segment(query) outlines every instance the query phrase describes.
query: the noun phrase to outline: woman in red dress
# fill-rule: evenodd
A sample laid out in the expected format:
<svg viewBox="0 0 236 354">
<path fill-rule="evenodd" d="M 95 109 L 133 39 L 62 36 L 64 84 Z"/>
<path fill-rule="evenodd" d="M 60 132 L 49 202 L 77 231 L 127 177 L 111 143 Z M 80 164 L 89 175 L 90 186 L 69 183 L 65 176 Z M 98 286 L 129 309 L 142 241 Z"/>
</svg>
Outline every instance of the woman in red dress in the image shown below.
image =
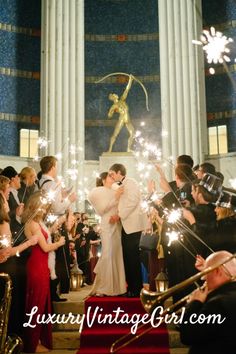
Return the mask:
<svg viewBox="0 0 236 354">
<path fill-rule="evenodd" d="M 43 221 L 49 206 L 42 203 L 42 193 L 39 191 L 31 196 L 26 205 L 25 210 L 22 216 L 22 220 L 25 224 L 25 236 L 29 239 L 34 235 L 38 235 L 38 244 L 33 247 L 32 251 L 27 263 L 27 280 L 26 303 L 26 312 L 27 318 L 25 323 L 24 350 L 26 352 L 46 352 L 52 349 L 52 331 L 51 324 L 44 324 L 38 323 L 37 319 L 38 315 L 41 320 L 43 314 L 46 320 L 51 312 L 50 289 L 50 275 L 48 263 L 48 256 L 49 252 L 54 251 L 66 243 L 63 237 L 58 241 L 54 243 L 48 243 L 49 233 Z M 37 307 L 37 311 L 31 318 L 30 315 L 34 307 Z M 25 324 L 30 322 L 30 326 Z"/>
</svg>

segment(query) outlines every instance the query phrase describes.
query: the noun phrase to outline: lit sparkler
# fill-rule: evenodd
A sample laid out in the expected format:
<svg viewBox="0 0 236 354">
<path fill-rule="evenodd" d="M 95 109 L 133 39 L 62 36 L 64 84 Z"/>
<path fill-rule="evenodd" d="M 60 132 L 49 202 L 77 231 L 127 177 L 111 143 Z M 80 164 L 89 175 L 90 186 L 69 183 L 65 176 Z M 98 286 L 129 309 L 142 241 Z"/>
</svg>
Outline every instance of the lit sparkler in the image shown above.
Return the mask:
<svg viewBox="0 0 236 354">
<path fill-rule="evenodd" d="M 179 221 L 182 215 L 182 210 L 180 209 L 175 209 L 170 211 L 168 210 L 164 210 L 165 214 L 167 214 L 167 222 L 171 224 L 173 224 L 177 223 L 178 219 Z"/>
<path fill-rule="evenodd" d="M 4 235 L 0 235 L 0 249 L 6 248 L 11 246 L 11 237 L 10 235 L 2 234 Z"/>
<path fill-rule="evenodd" d="M 51 214 L 51 213 L 47 215 L 46 218 L 46 222 L 50 223 L 51 224 L 52 224 L 57 220 L 58 216 L 54 214 Z"/>
<path fill-rule="evenodd" d="M 47 148 L 49 141 L 45 138 L 47 137 L 39 137 L 37 141 L 37 143 L 39 147 L 39 149 Z"/>
<path fill-rule="evenodd" d="M 229 179 L 229 183 L 231 184 L 232 188 L 236 189 L 236 178 L 232 179 Z"/>
<path fill-rule="evenodd" d="M 226 46 L 234 41 L 233 40 L 232 38 L 228 38 L 220 32 L 216 31 L 214 27 L 211 27 L 209 31 L 207 30 L 203 30 L 202 34 L 200 37 L 200 41 L 196 40 L 191 41 L 195 44 L 202 45 L 203 49 L 206 53 L 208 63 L 214 63 L 214 64 L 226 62 L 230 62 L 231 59 L 229 58 L 228 54 L 230 53 L 230 49 Z"/>
<path fill-rule="evenodd" d="M 174 230 L 171 231 L 167 231 L 166 233 L 167 237 L 168 235 L 169 241 L 167 246 L 169 247 L 174 241 L 178 241 L 179 239 L 180 233 L 176 231 L 172 231 Z"/>
</svg>

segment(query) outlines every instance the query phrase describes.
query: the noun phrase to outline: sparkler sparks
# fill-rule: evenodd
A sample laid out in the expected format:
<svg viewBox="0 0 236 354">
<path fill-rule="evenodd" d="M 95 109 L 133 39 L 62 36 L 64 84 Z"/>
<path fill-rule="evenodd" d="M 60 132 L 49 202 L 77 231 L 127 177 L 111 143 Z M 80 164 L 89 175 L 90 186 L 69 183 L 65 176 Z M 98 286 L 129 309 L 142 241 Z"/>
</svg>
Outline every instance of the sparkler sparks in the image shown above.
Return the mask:
<svg viewBox="0 0 236 354">
<path fill-rule="evenodd" d="M 2 234 L 4 235 L 0 235 L 0 249 L 6 248 L 11 246 L 11 237 L 10 235 Z"/>
<path fill-rule="evenodd" d="M 192 43 L 203 46 L 203 49 L 206 53 L 206 55 L 208 63 L 214 63 L 214 64 L 226 62 L 230 62 L 231 60 L 228 55 L 230 53 L 230 49 L 226 46 L 234 41 L 233 40 L 232 38 L 228 38 L 220 32 L 216 31 L 214 27 L 210 27 L 210 31 L 204 29 L 200 38 L 200 41 L 196 40 L 193 40 Z"/>
<path fill-rule="evenodd" d="M 181 209 L 175 209 L 171 211 L 170 212 L 166 210 L 164 211 L 167 215 L 167 222 L 171 224 L 175 224 L 181 217 L 182 216 L 182 212 Z"/>
<path fill-rule="evenodd" d="M 169 241 L 167 246 L 169 247 L 174 241 L 178 241 L 179 239 L 180 233 L 176 231 L 172 231 L 174 230 L 166 232 L 167 237 L 168 235 Z"/>
<path fill-rule="evenodd" d="M 232 179 L 229 179 L 229 183 L 231 184 L 232 188 L 236 189 L 236 178 Z"/>
<path fill-rule="evenodd" d="M 44 137 L 39 137 L 37 141 L 37 143 L 39 147 L 39 149 L 47 148 L 49 141 Z"/>
</svg>

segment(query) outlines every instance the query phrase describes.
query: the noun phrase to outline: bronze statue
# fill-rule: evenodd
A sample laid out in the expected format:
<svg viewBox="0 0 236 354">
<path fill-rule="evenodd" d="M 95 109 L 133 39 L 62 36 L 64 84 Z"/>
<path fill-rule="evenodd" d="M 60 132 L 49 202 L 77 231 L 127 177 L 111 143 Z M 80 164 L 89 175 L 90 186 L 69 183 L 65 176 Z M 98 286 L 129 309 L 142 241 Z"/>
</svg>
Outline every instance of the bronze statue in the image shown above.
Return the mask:
<svg viewBox="0 0 236 354">
<path fill-rule="evenodd" d="M 108 119 L 112 118 L 114 112 L 119 114 L 118 122 L 116 124 L 113 134 L 110 139 L 110 143 L 108 152 L 112 152 L 113 146 L 123 126 L 125 125 L 129 133 L 127 152 L 132 152 L 131 148 L 134 138 L 135 130 L 133 125 L 130 119 L 129 112 L 129 108 L 126 102 L 127 97 L 131 87 L 134 80 L 140 84 L 145 94 L 146 98 L 146 107 L 149 111 L 148 104 L 148 97 L 147 92 L 144 86 L 140 80 L 136 77 L 131 74 L 118 72 L 116 73 L 112 73 L 107 75 L 101 79 L 95 82 L 97 83 L 101 82 L 107 78 L 114 75 L 124 75 L 129 77 L 128 83 L 123 93 L 120 98 L 116 93 L 109 94 L 109 99 L 114 102 L 110 109 L 108 113 Z"/>
<path fill-rule="evenodd" d="M 114 144 L 123 126 L 125 125 L 129 133 L 127 152 L 131 152 L 131 147 L 133 142 L 134 136 L 134 131 L 135 133 L 134 127 L 130 119 L 129 112 L 129 108 L 126 102 L 126 99 L 132 84 L 133 80 L 133 76 L 129 74 L 129 80 L 124 92 L 123 93 L 119 99 L 118 95 L 113 93 L 109 95 L 109 99 L 114 102 L 110 109 L 108 113 L 108 119 L 112 118 L 112 117 L 114 113 L 118 113 L 119 117 L 114 130 L 113 134 L 110 139 L 110 144 L 108 152 L 112 151 L 113 144 Z"/>
</svg>

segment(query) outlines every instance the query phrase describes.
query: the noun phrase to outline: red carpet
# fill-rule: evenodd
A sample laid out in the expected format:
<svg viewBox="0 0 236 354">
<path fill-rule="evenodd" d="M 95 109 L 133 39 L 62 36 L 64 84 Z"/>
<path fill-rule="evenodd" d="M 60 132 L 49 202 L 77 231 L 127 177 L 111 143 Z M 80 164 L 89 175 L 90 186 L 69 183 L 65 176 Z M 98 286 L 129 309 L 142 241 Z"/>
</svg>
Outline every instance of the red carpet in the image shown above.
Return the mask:
<svg viewBox="0 0 236 354">
<path fill-rule="evenodd" d="M 105 318 L 107 323 L 100 323 L 106 314 L 110 314 L 110 318 L 111 322 L 116 316 L 116 322 L 123 320 L 123 322 L 127 322 L 127 319 L 137 321 L 133 314 L 145 314 L 145 311 L 142 306 L 139 298 L 113 297 L 89 297 L 85 303 L 85 313 L 91 321 L 95 310 L 96 316 L 92 326 L 89 327 L 87 318 L 85 318 L 83 329 L 81 335 L 80 348 L 76 354 L 90 354 L 94 353 L 99 354 L 105 354 L 110 353 L 110 348 L 113 342 L 125 334 L 129 333 L 133 323 L 118 323 L 109 324 L 108 317 Z M 168 334 L 165 323 L 159 327 L 154 328 L 143 336 L 119 351 L 118 353 L 127 353 L 150 354 L 154 353 L 161 354 L 169 354 L 169 349 Z M 120 312 L 118 317 L 114 311 Z M 150 323 L 145 326 L 145 328 L 150 327 Z M 125 312 L 121 312 L 118 308 L 119 308 Z"/>
</svg>

